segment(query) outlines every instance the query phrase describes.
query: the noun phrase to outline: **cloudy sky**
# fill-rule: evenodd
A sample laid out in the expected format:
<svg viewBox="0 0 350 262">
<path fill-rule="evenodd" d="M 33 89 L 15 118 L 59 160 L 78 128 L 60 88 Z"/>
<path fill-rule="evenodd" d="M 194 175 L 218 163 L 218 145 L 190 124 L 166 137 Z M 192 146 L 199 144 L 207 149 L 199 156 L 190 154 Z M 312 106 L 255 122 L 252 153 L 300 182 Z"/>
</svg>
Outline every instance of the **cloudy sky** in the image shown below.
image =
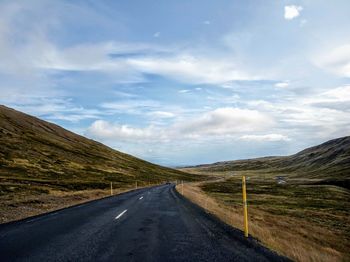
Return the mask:
<svg viewBox="0 0 350 262">
<path fill-rule="evenodd" d="M 309 146 L 334 138 L 350 134 L 350 1 L 313 0 L 227 1 L 222 0 L 126 1 L 54 1 L 36 0 L 30 1 L 0 0 L 0 103 L 57 124 L 117 149 L 153 162 L 170 166 L 188 165 L 261 156 L 290 154 Z"/>
</svg>

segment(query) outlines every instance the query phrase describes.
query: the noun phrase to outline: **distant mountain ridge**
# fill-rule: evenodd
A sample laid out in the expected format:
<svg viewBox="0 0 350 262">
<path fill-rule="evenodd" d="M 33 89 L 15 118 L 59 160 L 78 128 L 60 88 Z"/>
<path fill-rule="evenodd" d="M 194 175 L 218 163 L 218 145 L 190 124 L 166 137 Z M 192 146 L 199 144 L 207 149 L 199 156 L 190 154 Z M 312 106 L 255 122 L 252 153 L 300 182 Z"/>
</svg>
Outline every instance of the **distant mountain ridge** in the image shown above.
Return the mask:
<svg viewBox="0 0 350 262">
<path fill-rule="evenodd" d="M 292 173 L 298 175 L 306 176 L 312 178 L 329 179 L 330 177 L 333 179 L 350 179 L 350 136 L 346 136 L 328 141 L 316 146 L 308 148 L 290 156 L 277 156 L 231 161 L 219 162 L 211 164 L 202 165 L 190 167 L 199 171 L 206 172 L 236 171 L 251 170 L 259 170 L 269 172 L 280 172 Z"/>
<path fill-rule="evenodd" d="M 111 182 L 122 185 L 139 182 L 140 184 L 179 179 L 188 180 L 196 178 L 183 172 L 153 164 L 124 153 L 114 150 L 102 144 L 71 132 L 53 124 L 4 106 L 0 105 L 0 180 L 31 181 L 35 183 L 41 183 L 55 185 L 62 187 L 72 187 L 76 189 L 103 188 Z"/>
</svg>

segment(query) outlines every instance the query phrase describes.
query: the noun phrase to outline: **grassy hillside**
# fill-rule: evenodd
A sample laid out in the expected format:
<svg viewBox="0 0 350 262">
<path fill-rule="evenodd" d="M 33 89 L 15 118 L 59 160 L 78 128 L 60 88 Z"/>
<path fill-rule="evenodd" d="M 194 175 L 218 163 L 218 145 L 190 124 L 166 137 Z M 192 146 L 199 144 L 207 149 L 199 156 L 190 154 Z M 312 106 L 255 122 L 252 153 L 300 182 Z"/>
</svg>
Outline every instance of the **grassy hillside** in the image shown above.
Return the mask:
<svg viewBox="0 0 350 262">
<path fill-rule="evenodd" d="M 189 175 L 183 172 L 153 164 L 112 149 L 102 144 L 70 132 L 58 126 L 1 105 L 0 107 L 0 200 L 14 206 L 11 199 L 29 198 L 58 191 L 67 192 L 80 190 L 105 189 L 109 188 L 110 182 L 113 182 L 114 188 L 123 188 L 134 185 L 137 180 L 139 186 L 170 180 L 185 180 L 192 181 L 198 179 L 198 176 Z"/>
<path fill-rule="evenodd" d="M 350 221 L 350 137 L 342 137 L 304 150 L 291 156 L 279 157 L 268 157 L 253 159 L 222 162 L 181 169 L 198 174 L 205 174 L 218 175 L 225 178 L 217 181 L 202 183 L 196 187 L 199 194 L 193 197 L 194 187 L 188 190 L 187 197 L 194 199 L 200 199 L 199 203 L 208 207 L 208 199 L 212 198 L 214 203 L 209 210 L 231 225 L 242 229 L 242 191 L 241 178 L 244 174 L 247 178 L 247 188 L 250 229 L 251 234 L 269 247 L 297 261 L 349 261 Z M 281 182 L 278 176 L 284 177 Z"/>
<path fill-rule="evenodd" d="M 197 173 L 214 173 L 240 171 L 250 171 L 274 174 L 285 174 L 292 178 L 304 178 L 321 180 L 325 183 L 336 184 L 349 188 L 350 170 L 350 136 L 348 136 L 329 141 L 317 146 L 309 148 L 290 156 L 278 157 L 267 157 L 252 159 L 232 161 L 220 162 L 212 164 L 197 166 L 181 170 L 189 170 L 194 171 Z"/>
</svg>

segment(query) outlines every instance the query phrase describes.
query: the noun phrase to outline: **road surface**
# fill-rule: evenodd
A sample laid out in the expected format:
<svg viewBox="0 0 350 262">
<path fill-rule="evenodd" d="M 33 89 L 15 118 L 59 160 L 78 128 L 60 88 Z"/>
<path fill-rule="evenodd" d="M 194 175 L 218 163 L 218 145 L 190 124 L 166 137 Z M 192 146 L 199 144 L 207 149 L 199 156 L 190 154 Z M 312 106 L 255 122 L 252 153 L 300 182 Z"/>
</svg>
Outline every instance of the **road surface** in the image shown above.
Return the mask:
<svg viewBox="0 0 350 262">
<path fill-rule="evenodd" d="M 0 225 L 0 261 L 147 261 L 287 261 L 281 257 L 261 246 L 253 239 L 246 240 L 241 232 L 229 227 L 190 202 L 177 193 L 173 185 L 162 185 L 154 187 L 136 190 L 119 195 L 79 205 L 12 223 Z"/>
</svg>

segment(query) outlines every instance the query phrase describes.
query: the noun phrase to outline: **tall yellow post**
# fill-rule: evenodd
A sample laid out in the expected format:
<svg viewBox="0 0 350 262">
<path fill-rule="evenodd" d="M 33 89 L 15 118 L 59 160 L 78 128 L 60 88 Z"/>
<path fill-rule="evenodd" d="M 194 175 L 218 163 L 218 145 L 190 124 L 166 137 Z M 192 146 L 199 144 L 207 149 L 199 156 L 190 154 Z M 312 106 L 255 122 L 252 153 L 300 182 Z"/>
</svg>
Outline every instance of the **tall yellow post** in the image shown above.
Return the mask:
<svg viewBox="0 0 350 262">
<path fill-rule="evenodd" d="M 247 204 L 246 187 L 246 181 L 245 176 L 242 177 L 242 181 L 243 199 L 244 217 L 244 229 L 245 237 L 248 237 L 249 233 L 248 232 L 248 217 Z"/>
</svg>

